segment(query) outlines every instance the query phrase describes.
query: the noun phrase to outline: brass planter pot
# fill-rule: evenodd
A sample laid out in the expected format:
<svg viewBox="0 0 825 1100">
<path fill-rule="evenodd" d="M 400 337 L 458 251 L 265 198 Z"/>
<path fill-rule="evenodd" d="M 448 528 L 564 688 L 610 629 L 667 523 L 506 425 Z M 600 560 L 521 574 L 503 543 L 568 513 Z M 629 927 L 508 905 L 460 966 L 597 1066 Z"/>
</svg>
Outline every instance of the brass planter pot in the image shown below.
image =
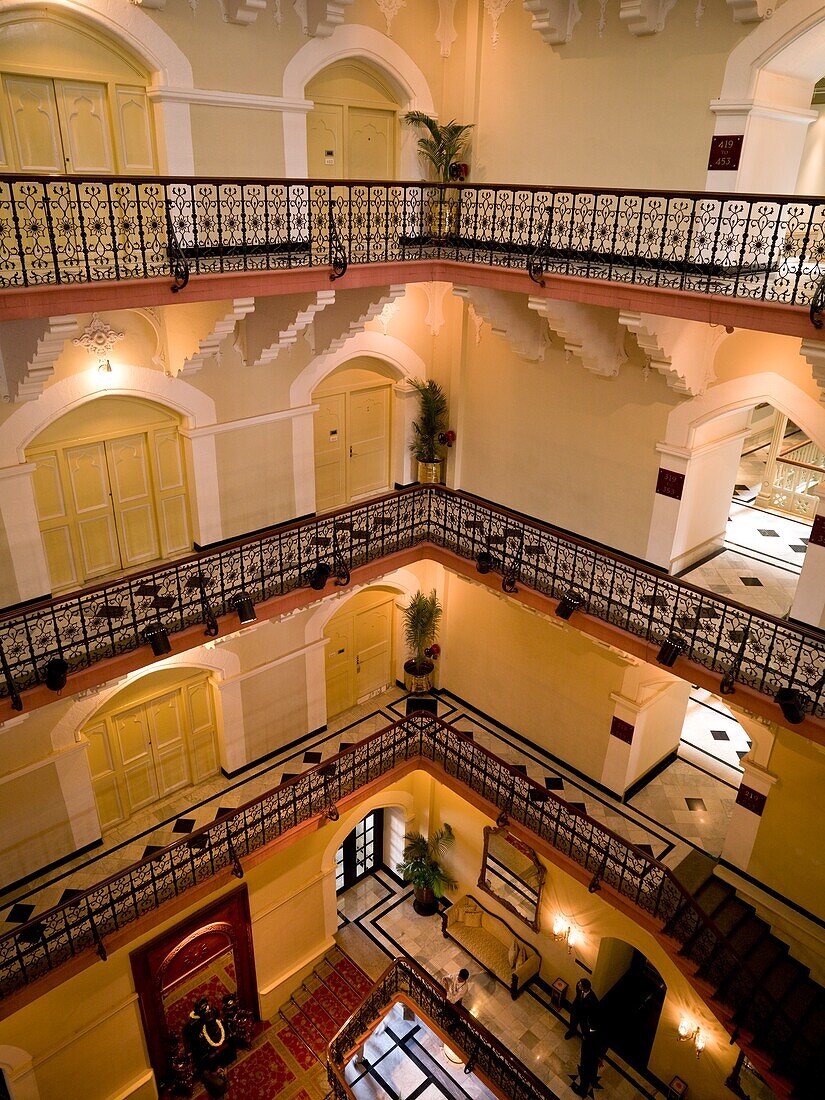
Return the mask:
<svg viewBox="0 0 825 1100">
<path fill-rule="evenodd" d="M 405 678 L 407 690 L 414 694 L 426 694 L 432 689 L 432 675 L 435 666 L 432 661 L 426 660 L 420 664 L 414 660 L 410 660 L 404 663 Z"/>
<path fill-rule="evenodd" d="M 442 462 L 440 460 L 435 462 L 418 462 L 418 480 L 420 484 L 441 484 L 441 474 Z"/>
</svg>

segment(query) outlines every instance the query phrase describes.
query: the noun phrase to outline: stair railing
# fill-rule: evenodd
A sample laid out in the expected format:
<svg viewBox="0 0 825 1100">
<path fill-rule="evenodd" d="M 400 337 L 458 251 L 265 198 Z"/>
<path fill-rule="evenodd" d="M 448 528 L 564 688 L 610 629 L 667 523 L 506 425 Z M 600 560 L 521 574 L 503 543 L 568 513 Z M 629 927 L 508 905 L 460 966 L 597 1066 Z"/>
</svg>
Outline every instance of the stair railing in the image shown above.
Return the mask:
<svg viewBox="0 0 825 1100">
<path fill-rule="evenodd" d="M 361 1004 L 343 1025 L 328 1045 L 328 1078 L 334 1096 L 340 1100 L 353 1100 L 355 1094 L 346 1080 L 345 1071 L 352 1057 L 359 1052 L 394 1005 L 401 1004 L 414 1012 L 443 1040 L 464 1057 L 465 1073 L 474 1073 L 500 1096 L 510 1100 L 555 1100 L 555 1094 L 485 1027 L 461 1006 L 452 1006 L 447 1002 L 444 987 L 411 958 L 399 957 L 394 960 L 375 983 Z"/>
</svg>

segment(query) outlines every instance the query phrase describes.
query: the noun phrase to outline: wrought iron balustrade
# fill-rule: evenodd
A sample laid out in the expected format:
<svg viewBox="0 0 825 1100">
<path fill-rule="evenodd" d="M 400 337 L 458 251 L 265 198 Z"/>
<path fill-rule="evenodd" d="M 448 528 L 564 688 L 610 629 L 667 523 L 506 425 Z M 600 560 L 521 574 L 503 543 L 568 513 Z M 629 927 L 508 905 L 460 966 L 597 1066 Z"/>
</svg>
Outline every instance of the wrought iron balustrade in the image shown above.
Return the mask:
<svg viewBox="0 0 825 1100">
<path fill-rule="evenodd" d="M 753 610 L 535 521 L 444 486 L 419 486 L 393 493 L 320 518 L 295 523 L 154 569 L 0 616 L 0 649 L 9 673 L 0 695 L 9 695 L 11 682 L 19 692 L 44 682 L 49 659 L 63 658 L 72 672 L 145 645 L 145 631 L 161 621 L 171 634 L 206 622 L 206 609 L 220 615 L 232 614 L 234 597 L 244 590 L 257 603 L 308 585 L 313 569 L 322 562 L 345 572 L 417 545 L 434 544 L 471 561 L 486 552 L 509 592 L 521 585 L 558 600 L 573 590 L 581 599 L 581 611 L 657 645 L 673 633 L 685 641 L 684 656 L 722 677 L 737 665 L 736 680 L 772 697 L 789 684 L 809 697 L 813 715 L 825 716 L 825 635 Z M 747 643 L 739 662 L 740 645 L 747 634 Z"/>
<path fill-rule="evenodd" d="M 825 202 L 822 198 L 475 184 L 452 185 L 412 182 L 122 177 L 48 177 L 1 175 L 0 180 L 0 287 L 8 288 L 173 276 L 178 288 L 193 274 L 331 266 L 336 277 L 350 264 L 435 259 L 526 269 L 538 283 L 547 272 L 808 306 L 817 304 L 817 286 L 825 271 Z"/>
<path fill-rule="evenodd" d="M 486 1028 L 464 1009 L 448 1007 L 443 987 L 412 959 L 400 957 L 395 959 L 377 981 L 359 1006 L 329 1043 L 327 1054 L 328 1080 L 334 1096 L 340 1100 L 353 1100 L 354 1094 L 347 1083 L 345 1073 L 347 1063 L 352 1054 L 376 1029 L 384 1015 L 397 1003 L 405 1004 L 422 1015 L 425 1024 L 435 1025 L 442 1038 L 449 1032 L 449 1043 L 463 1056 L 466 1073 L 475 1072 L 505 1100 L 555 1100 L 556 1095 Z"/>
<path fill-rule="evenodd" d="M 711 976 L 722 969 L 736 971 L 740 982 L 750 981 L 752 995 L 763 1000 L 776 1033 L 785 1035 L 800 1073 L 817 1064 L 818 1054 L 785 1016 L 781 1008 L 668 867 L 574 807 L 433 715 L 419 712 L 397 722 L 159 852 L 144 859 L 0 937 L 0 1000 L 76 958 L 94 949 L 105 960 L 107 939 L 144 916 L 228 869 L 242 875 L 242 859 L 313 818 L 327 815 L 335 803 L 403 766 L 433 766 L 436 778 L 445 775 L 501 812 L 591 875 L 590 890 L 597 891 L 605 884 L 659 924 L 682 947 L 690 945 L 691 958 L 705 966 Z"/>
</svg>

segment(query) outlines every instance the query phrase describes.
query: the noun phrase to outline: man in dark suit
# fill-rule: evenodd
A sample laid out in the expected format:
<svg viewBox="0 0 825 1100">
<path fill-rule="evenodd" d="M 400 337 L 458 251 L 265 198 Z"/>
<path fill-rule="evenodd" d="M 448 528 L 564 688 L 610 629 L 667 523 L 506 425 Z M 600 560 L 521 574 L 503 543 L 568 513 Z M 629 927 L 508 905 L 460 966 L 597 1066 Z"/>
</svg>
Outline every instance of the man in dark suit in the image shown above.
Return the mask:
<svg viewBox="0 0 825 1100">
<path fill-rule="evenodd" d="M 583 978 L 576 984 L 576 994 L 570 1010 L 570 1022 L 569 1027 L 565 1035 L 565 1039 L 570 1039 L 579 1032 L 583 1035 L 587 1034 L 595 1023 L 599 1006 L 599 1000 L 593 991 L 589 979 Z"/>
</svg>

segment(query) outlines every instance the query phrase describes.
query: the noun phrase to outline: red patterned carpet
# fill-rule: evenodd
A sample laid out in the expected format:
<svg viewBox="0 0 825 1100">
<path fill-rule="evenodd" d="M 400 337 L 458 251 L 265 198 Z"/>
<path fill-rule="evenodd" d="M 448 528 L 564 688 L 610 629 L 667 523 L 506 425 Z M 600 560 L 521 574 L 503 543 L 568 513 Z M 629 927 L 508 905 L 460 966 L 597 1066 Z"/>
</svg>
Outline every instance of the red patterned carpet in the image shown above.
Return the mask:
<svg viewBox="0 0 825 1100">
<path fill-rule="evenodd" d="M 351 960 L 336 948 L 322 961 L 282 1007 L 277 1018 L 262 1024 L 250 1051 L 241 1051 L 235 1062 L 227 1068 L 228 1100 L 322 1100 L 329 1090 L 325 1061 L 327 1043 L 362 1000 L 373 983 Z M 173 1027 L 181 1027 L 196 1000 L 206 994 L 218 1005 L 224 992 L 234 989 L 234 972 L 230 973 L 230 965 L 218 963 L 179 991 L 179 998 L 167 1008 L 167 1018 Z M 192 1100 L 209 1100 L 200 1083 L 196 1082 Z M 164 1100 L 170 1100 L 170 1094 L 164 1093 Z"/>
</svg>

